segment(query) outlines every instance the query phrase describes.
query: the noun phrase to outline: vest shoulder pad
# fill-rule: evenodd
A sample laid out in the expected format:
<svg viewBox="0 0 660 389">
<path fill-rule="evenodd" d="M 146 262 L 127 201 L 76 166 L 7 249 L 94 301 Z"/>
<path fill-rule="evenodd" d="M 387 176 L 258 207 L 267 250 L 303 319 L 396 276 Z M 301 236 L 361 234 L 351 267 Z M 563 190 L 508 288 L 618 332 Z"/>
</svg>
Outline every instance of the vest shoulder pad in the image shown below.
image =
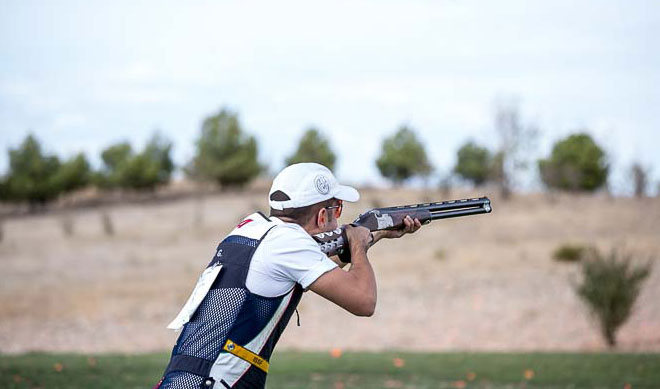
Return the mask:
<svg viewBox="0 0 660 389">
<path fill-rule="evenodd" d="M 261 239 L 268 230 L 277 225 L 276 223 L 269 219 L 259 212 L 255 212 L 242 220 L 231 232 L 228 236 L 235 235 L 253 239 Z"/>
</svg>

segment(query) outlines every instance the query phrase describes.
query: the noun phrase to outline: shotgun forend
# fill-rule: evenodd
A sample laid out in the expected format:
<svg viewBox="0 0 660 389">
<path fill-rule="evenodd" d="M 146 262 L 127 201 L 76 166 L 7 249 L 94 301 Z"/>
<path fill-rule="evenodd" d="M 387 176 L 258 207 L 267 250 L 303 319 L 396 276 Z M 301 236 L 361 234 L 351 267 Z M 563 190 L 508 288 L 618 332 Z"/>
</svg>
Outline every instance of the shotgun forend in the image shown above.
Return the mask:
<svg viewBox="0 0 660 389">
<path fill-rule="evenodd" d="M 490 200 L 486 197 L 457 200 L 380 208 L 372 209 L 359 215 L 350 225 L 357 226 L 363 226 L 372 231 L 399 229 L 404 226 L 404 218 L 409 215 L 413 219 L 419 219 L 422 224 L 428 224 L 433 220 L 488 213 L 492 210 Z M 314 239 L 318 242 L 322 251 L 329 256 L 338 255 L 343 262 L 350 262 L 350 252 L 344 226 L 335 230 L 315 235 Z"/>
</svg>

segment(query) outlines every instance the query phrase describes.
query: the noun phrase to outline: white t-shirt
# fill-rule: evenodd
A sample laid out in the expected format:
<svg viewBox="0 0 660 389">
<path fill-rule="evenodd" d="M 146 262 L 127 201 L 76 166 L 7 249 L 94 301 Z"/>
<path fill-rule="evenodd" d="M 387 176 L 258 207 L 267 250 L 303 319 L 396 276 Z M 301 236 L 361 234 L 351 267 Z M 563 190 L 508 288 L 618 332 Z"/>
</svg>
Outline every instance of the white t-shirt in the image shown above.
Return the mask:
<svg viewBox="0 0 660 389">
<path fill-rule="evenodd" d="M 253 293 L 267 297 L 273 297 L 280 296 L 288 292 L 298 283 L 305 289 L 325 273 L 337 267 L 336 263 L 329 259 L 321 250 L 317 242 L 300 226 L 294 223 L 286 223 L 275 217 L 269 217 L 277 226 L 270 231 L 259 245 L 252 258 L 246 281 L 247 288 Z"/>
</svg>

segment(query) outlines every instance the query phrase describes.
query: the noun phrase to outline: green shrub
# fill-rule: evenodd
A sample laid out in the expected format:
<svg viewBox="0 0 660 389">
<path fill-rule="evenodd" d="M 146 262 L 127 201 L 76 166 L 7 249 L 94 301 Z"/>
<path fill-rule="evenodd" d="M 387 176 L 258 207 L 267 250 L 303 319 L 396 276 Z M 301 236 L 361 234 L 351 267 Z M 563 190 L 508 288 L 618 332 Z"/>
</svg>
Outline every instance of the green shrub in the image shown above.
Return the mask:
<svg viewBox="0 0 660 389">
<path fill-rule="evenodd" d="M 579 245 L 567 244 L 563 244 L 556 249 L 553 254 L 553 258 L 558 261 L 565 262 L 576 262 L 581 260 L 586 251 L 586 247 Z"/>
<path fill-rule="evenodd" d="M 590 249 L 582 265 L 583 281 L 575 287 L 578 295 L 588 306 L 591 312 L 598 321 L 601 334 L 610 347 L 614 347 L 616 343 L 616 332 L 621 325 L 625 323 L 630 316 L 636 299 L 639 294 L 643 281 L 649 276 L 651 269 L 651 263 L 636 265 L 632 262 L 632 256 L 625 253 L 621 254 L 614 250 L 607 256 L 603 256 L 595 249 Z"/>
</svg>

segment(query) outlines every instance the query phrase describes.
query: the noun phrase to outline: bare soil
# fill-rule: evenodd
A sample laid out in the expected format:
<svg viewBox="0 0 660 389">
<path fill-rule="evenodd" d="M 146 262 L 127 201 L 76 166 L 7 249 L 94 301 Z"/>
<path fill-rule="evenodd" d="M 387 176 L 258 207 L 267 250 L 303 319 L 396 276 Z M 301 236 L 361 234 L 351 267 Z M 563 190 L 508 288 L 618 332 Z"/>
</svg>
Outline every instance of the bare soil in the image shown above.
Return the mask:
<svg viewBox="0 0 660 389">
<path fill-rule="evenodd" d="M 375 316 L 366 319 L 353 316 L 310 292 L 306 294 L 299 308 L 301 327 L 292 320 L 280 342 L 279 349 L 326 350 L 333 348 L 369 350 L 401 349 L 416 350 L 606 350 L 595 323 L 571 286 L 580 279 L 579 264 L 553 261 L 552 252 L 564 243 L 594 245 L 603 250 L 624 247 L 642 260 L 660 254 L 660 199 L 611 198 L 603 196 L 548 196 L 536 194 L 517 196 L 507 203 L 492 196 L 494 213 L 431 223 L 415 235 L 381 243 L 369 251 L 378 279 L 378 304 Z M 30 351 L 121 352 L 143 352 L 170 349 L 178 335 L 164 328 L 185 301 L 220 239 L 244 216 L 258 209 L 267 209 L 263 190 L 242 193 L 216 194 L 201 198 L 184 198 L 167 202 L 115 205 L 7 219 L 2 224 L 0 251 L 0 353 L 17 353 Z M 644 286 L 631 319 L 619 330 L 619 351 L 660 351 L 660 271 L 657 264 Z M 440 193 L 396 190 L 382 191 L 364 190 L 361 202 L 349 205 L 341 219 L 346 222 L 369 207 L 442 200 Z M 103 219 L 106 213 L 115 234 L 107 234 Z M 472 196 L 477 193 L 451 193 L 452 198 Z"/>
</svg>

